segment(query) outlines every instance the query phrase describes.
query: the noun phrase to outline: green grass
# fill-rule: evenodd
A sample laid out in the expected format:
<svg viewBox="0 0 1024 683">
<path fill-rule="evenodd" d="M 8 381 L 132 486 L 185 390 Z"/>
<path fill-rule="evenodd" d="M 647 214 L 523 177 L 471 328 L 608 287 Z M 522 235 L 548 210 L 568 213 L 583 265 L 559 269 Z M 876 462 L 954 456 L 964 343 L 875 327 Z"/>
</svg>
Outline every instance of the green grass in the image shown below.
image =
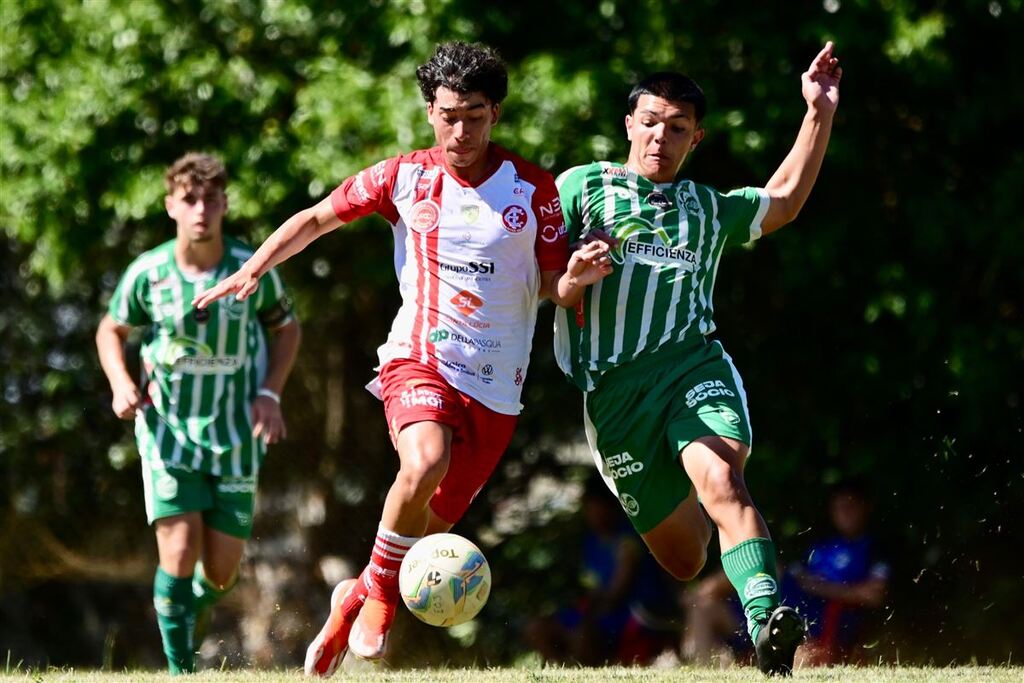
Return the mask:
<svg viewBox="0 0 1024 683">
<path fill-rule="evenodd" d="M 623 668 L 573 669 L 550 668 L 457 669 L 386 670 L 367 665 L 358 669 L 340 672 L 330 680 L 339 682 L 424 683 L 592 683 L 633 681 L 655 683 L 763 682 L 768 680 L 750 667 L 738 667 L 724 670 L 707 668 L 635 669 Z M 891 682 L 915 681 L 955 681 L 1016 682 L 1024 680 L 1024 667 L 1009 667 L 971 666 L 935 668 L 881 666 L 877 667 L 846 667 L 798 670 L 791 681 Z M 43 682 L 124 683 L 172 682 L 179 683 L 278 683 L 307 681 L 299 670 L 269 671 L 204 672 L 185 678 L 174 678 L 162 673 L 128 671 L 119 673 L 67 670 L 45 670 L 14 672 L 8 669 L 6 673 L 0 673 L 0 681 L 16 683 Z"/>
</svg>

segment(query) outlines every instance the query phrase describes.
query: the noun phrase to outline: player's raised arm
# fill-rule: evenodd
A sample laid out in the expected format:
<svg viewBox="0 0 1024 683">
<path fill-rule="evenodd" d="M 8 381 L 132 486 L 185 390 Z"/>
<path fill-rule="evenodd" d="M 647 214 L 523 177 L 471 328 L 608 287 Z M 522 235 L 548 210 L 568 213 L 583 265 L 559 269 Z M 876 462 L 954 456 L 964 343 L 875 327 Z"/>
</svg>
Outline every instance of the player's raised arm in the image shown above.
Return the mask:
<svg viewBox="0 0 1024 683">
<path fill-rule="evenodd" d="M 834 54 L 834 45 L 830 40 L 814 59 L 806 72 L 801 75 L 802 94 L 808 106 L 794 146 L 765 187 L 771 199 L 768 211 L 762 222 L 763 235 L 771 232 L 794 220 L 803 206 L 815 182 L 822 163 L 830 135 L 833 118 L 839 99 L 839 87 L 842 71 Z"/>
<path fill-rule="evenodd" d="M 234 294 L 239 301 L 244 300 L 257 291 L 260 277 L 270 269 L 301 251 L 317 238 L 341 226 L 343 222 L 336 214 L 329 196 L 315 205 L 293 215 L 271 234 L 253 255 L 240 269 L 194 299 L 192 305 L 201 309 L 205 308 L 212 302 L 229 294 Z"/>
</svg>

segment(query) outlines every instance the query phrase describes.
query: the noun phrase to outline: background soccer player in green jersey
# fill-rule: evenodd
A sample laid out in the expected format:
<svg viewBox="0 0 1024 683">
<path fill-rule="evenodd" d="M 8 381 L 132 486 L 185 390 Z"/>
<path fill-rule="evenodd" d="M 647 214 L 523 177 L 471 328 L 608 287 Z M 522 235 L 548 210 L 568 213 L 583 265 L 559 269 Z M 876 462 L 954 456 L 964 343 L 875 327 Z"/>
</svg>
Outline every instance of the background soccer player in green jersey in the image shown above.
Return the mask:
<svg viewBox="0 0 1024 683">
<path fill-rule="evenodd" d="M 177 160 L 166 172 L 166 211 L 176 224 L 176 237 L 136 258 L 122 277 L 95 336 L 100 360 L 113 392 L 112 409 L 119 418 L 133 420 L 141 460 L 148 520 L 155 525 L 159 562 L 154 582 L 154 605 L 171 673 L 190 672 L 212 606 L 234 586 L 244 543 L 250 537 L 258 472 L 268 445 L 286 436 L 279 398 L 300 344 L 300 329 L 277 273 L 263 279 L 259 293 L 244 303 L 229 298 L 204 311 L 192 310 L 191 299 L 237 269 L 254 253 L 244 243 L 222 236 L 222 220 L 227 209 L 226 172 L 219 159 L 194 152 Z M 144 328 L 141 356 L 144 377 L 141 389 L 127 370 L 124 343 L 134 327 Z"/>
<path fill-rule="evenodd" d="M 598 162 L 568 170 L 559 179 L 560 197 L 571 239 L 602 239 L 612 244 L 613 273 L 589 288 L 576 310 L 560 309 L 556 317 L 556 354 L 562 368 L 584 392 L 588 439 L 598 465 L 631 520 L 661 564 L 680 580 L 694 577 L 704 565 L 710 532 L 704 511 L 718 527 L 724 569 L 741 598 L 763 672 L 788 674 L 805 628 L 802 620 L 791 608 L 779 606 L 774 549 L 766 524 L 755 508 L 742 476 L 752 440 L 743 383 L 720 343 L 707 341 L 712 331 L 712 294 L 719 260 L 726 243 L 746 243 L 793 221 L 808 197 L 823 160 L 838 99 L 841 70 L 828 42 L 802 75 L 802 93 L 808 108 L 793 148 L 766 185 L 725 194 L 677 176 L 686 157 L 704 137 L 705 96 L 695 82 L 681 74 L 665 72 L 652 75 L 632 89 L 625 125 L 631 148 L 626 165 Z"/>
</svg>

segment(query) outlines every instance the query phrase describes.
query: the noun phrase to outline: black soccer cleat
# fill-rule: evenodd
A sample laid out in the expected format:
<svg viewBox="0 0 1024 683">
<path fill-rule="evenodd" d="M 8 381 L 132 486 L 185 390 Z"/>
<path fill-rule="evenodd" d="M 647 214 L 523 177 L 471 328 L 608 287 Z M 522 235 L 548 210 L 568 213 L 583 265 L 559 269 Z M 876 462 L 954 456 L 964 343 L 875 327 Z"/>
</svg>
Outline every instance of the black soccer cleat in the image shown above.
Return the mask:
<svg viewBox="0 0 1024 683">
<path fill-rule="evenodd" d="M 803 642 L 806 630 L 804 619 L 792 608 L 787 606 L 778 606 L 761 628 L 754 643 L 759 669 L 768 676 L 791 676 L 796 649 Z"/>
</svg>

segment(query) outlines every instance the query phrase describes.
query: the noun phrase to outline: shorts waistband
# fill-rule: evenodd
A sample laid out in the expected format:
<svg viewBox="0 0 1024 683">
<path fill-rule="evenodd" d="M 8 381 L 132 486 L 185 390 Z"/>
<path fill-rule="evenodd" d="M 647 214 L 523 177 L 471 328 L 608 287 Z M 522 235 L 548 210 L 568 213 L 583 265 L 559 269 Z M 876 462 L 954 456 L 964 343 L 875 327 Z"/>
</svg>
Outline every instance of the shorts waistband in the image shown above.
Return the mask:
<svg viewBox="0 0 1024 683">
<path fill-rule="evenodd" d="M 623 364 L 618 365 L 603 373 L 602 380 L 609 377 L 614 377 L 621 373 L 633 373 L 654 368 L 689 355 L 711 344 L 713 341 L 703 336 L 698 336 L 659 349 L 651 353 L 644 354 Z"/>
</svg>

